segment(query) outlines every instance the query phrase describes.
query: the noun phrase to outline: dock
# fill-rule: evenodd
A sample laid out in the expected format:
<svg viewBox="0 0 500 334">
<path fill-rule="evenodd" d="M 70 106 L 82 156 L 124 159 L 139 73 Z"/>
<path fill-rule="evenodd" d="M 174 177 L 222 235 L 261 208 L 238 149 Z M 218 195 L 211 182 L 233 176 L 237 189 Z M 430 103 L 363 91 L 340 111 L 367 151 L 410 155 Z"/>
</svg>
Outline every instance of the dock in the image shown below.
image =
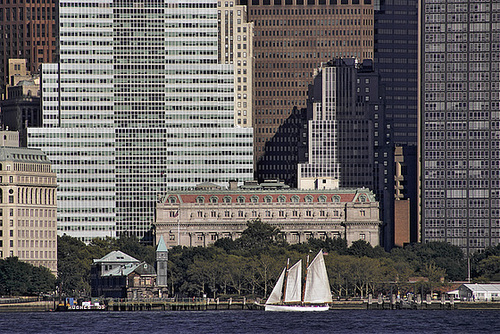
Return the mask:
<svg viewBox="0 0 500 334">
<path fill-rule="evenodd" d="M 446 299 L 444 295 L 439 299 L 432 299 L 430 295 L 427 295 L 425 299 L 422 299 L 421 295 L 417 295 L 414 300 L 411 296 L 407 299 L 398 299 L 395 295 L 387 296 L 379 295 L 376 299 L 370 294 L 364 302 L 367 310 L 391 310 L 402 309 L 425 310 L 425 309 L 434 310 L 457 309 L 460 301 L 452 299 Z"/>
<path fill-rule="evenodd" d="M 248 302 L 246 298 L 238 299 L 233 299 L 231 298 L 224 300 L 208 298 L 178 298 L 166 300 L 164 299 L 126 300 L 108 300 L 106 303 L 108 311 L 183 311 L 196 311 L 219 310 L 256 310 L 260 307 L 252 302 Z"/>
</svg>

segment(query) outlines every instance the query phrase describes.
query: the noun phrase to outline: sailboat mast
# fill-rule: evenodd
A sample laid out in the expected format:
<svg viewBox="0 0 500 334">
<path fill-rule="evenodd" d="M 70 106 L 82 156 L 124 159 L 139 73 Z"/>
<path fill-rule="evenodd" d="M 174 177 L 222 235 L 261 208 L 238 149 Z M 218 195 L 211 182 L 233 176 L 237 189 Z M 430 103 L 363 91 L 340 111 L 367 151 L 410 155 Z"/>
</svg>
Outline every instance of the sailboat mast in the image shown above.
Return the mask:
<svg viewBox="0 0 500 334">
<path fill-rule="evenodd" d="M 306 269 L 305 274 L 303 287 L 302 292 L 302 296 L 301 301 L 303 305 L 304 302 L 305 293 L 307 278 L 309 263 L 309 255 L 307 255 L 306 264 Z"/>
<path fill-rule="evenodd" d="M 287 282 L 289 266 L 290 259 L 288 257 L 287 262 L 285 274 L 284 282 L 283 286 L 282 301 L 286 300 L 285 298 Z"/>
</svg>

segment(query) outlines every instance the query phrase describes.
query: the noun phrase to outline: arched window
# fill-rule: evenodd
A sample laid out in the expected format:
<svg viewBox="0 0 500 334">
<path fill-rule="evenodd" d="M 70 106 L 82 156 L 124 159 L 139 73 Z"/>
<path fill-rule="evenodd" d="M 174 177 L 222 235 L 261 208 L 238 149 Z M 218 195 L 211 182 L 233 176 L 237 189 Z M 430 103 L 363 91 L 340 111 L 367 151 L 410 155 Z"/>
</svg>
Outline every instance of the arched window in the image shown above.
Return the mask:
<svg viewBox="0 0 500 334">
<path fill-rule="evenodd" d="M 318 201 L 321 202 L 325 202 L 327 201 L 327 197 L 325 195 L 321 195 L 320 197 L 319 195 Z"/>
<path fill-rule="evenodd" d="M 210 203 L 214 203 L 212 204 L 218 203 L 218 198 L 216 196 L 212 196 L 211 198 L 210 196 Z"/>
<path fill-rule="evenodd" d="M 177 201 L 177 198 L 175 196 L 171 196 L 168 198 L 168 202 L 173 204 L 174 203 L 178 202 Z"/>
<path fill-rule="evenodd" d="M 198 196 L 196 199 L 196 203 L 204 203 L 204 197 L 202 196 Z"/>
<path fill-rule="evenodd" d="M 266 197 L 265 195 L 264 202 L 267 203 L 271 203 L 272 201 L 272 196 L 268 195 Z"/>
<path fill-rule="evenodd" d="M 300 201 L 300 200 L 299 196 L 295 195 L 291 197 L 291 202 L 292 202 L 296 203 Z"/>
<path fill-rule="evenodd" d="M 240 196 L 237 198 L 237 202 L 240 203 L 245 203 L 245 198 L 244 196 Z"/>
<path fill-rule="evenodd" d="M 335 203 L 340 203 L 341 199 L 340 200 L 340 196 L 336 195 L 332 197 L 332 201 Z"/>
<path fill-rule="evenodd" d="M 223 198 L 223 202 L 226 203 L 231 203 L 232 200 L 230 196 L 226 196 Z"/>
<path fill-rule="evenodd" d="M 286 197 L 284 195 L 280 195 L 278 198 L 278 202 L 282 203 L 286 202 Z"/>
<path fill-rule="evenodd" d="M 259 200 L 258 196 L 255 196 L 255 195 L 251 197 L 250 200 L 252 203 L 257 203 Z"/>
<path fill-rule="evenodd" d="M 366 202 L 367 199 L 365 195 L 360 195 L 359 198 L 359 202 Z"/>
<path fill-rule="evenodd" d="M 313 196 L 309 195 L 308 194 L 305 198 L 305 202 L 311 203 L 312 201 L 313 203 Z"/>
</svg>

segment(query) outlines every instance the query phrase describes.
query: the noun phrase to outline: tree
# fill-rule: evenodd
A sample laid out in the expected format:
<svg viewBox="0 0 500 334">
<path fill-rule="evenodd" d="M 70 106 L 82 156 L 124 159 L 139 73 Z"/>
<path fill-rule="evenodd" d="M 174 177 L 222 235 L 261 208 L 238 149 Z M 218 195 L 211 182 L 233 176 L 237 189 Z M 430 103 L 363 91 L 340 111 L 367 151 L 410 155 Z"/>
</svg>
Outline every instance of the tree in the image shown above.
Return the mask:
<svg viewBox="0 0 500 334">
<path fill-rule="evenodd" d="M 63 293 L 71 295 L 85 294 L 89 294 L 90 290 L 90 268 L 92 261 L 92 255 L 86 245 L 81 241 L 75 238 L 65 235 L 58 237 L 58 283 Z"/>
<path fill-rule="evenodd" d="M 480 278 L 487 281 L 500 281 L 500 256 L 493 255 L 481 260 L 478 264 L 478 274 L 481 275 Z"/>
<path fill-rule="evenodd" d="M 237 243 L 240 248 L 244 250 L 251 251 L 254 253 L 258 253 L 263 250 L 267 249 L 272 245 L 284 245 L 283 242 L 278 241 L 278 237 L 280 233 L 279 229 L 268 224 L 261 222 L 260 219 L 255 219 L 257 220 L 247 222 L 247 228 L 242 232 L 241 237 L 237 239 Z"/>
<path fill-rule="evenodd" d="M 368 257 L 375 257 L 375 253 L 373 248 L 370 243 L 364 240 L 356 240 L 358 241 L 354 241 L 348 249 L 347 252 L 350 255 L 361 257 L 365 256 Z"/>
<path fill-rule="evenodd" d="M 19 261 L 17 257 L 10 257 L 0 261 L 0 295 L 8 295 L 12 296 L 25 295 L 37 295 L 41 293 L 49 293 L 55 291 L 55 277 L 51 273 L 49 269 L 44 267 L 36 267 L 28 263 Z"/>
</svg>

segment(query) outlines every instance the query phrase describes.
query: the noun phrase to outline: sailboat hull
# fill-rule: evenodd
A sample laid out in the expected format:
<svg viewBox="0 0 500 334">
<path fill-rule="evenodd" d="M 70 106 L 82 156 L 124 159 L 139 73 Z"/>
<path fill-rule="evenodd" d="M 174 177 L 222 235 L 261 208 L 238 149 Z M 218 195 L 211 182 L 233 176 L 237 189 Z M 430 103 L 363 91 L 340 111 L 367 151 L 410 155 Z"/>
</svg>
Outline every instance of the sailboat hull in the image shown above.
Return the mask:
<svg viewBox="0 0 500 334">
<path fill-rule="evenodd" d="M 324 311 L 328 311 L 330 306 L 326 305 L 274 305 L 266 304 L 265 307 L 265 311 L 291 312 L 309 312 Z"/>
</svg>

